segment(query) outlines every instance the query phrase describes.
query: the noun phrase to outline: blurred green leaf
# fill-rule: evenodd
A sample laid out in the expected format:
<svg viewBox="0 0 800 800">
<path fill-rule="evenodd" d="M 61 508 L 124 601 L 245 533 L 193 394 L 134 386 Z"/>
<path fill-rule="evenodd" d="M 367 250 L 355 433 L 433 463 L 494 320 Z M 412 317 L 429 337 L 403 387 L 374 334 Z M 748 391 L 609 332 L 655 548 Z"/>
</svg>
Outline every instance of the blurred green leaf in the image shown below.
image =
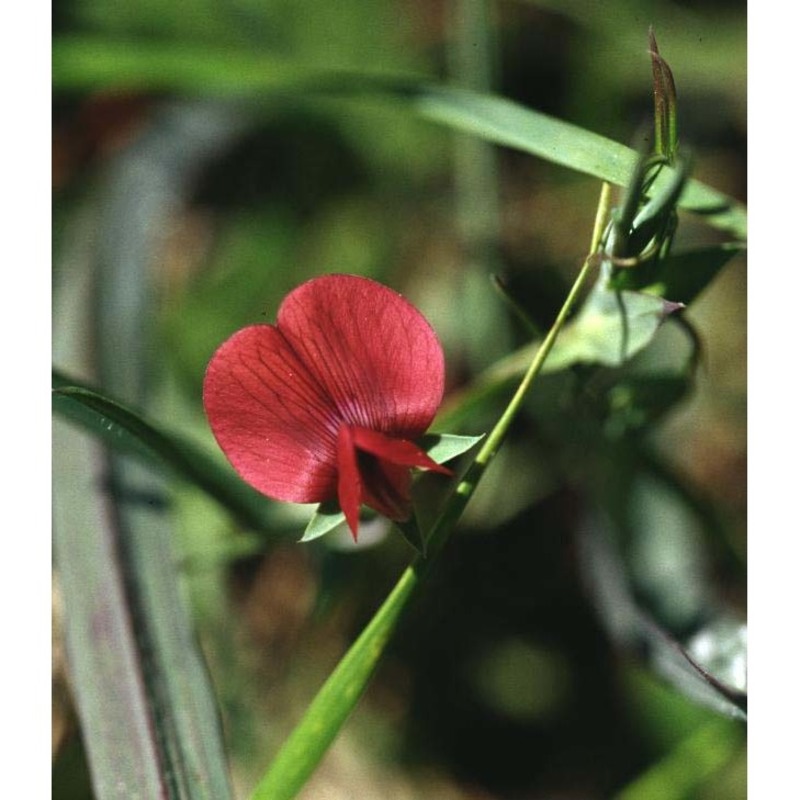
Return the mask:
<svg viewBox="0 0 800 800">
<path fill-rule="evenodd" d="M 661 798 L 672 800 L 687 800 L 698 797 L 698 792 L 713 774 L 731 760 L 742 747 L 742 732 L 734 725 L 722 720 L 714 720 L 707 723 L 685 738 L 664 757 L 632 782 L 622 791 L 614 796 L 614 800 L 655 800 Z"/>
<path fill-rule="evenodd" d="M 53 41 L 52 66 L 54 88 L 75 90 L 118 89 L 148 91 L 178 91 L 208 94 L 283 89 L 308 77 L 308 68 L 282 58 L 262 53 L 257 54 L 232 48 L 216 48 L 181 42 L 163 42 L 79 36 L 60 36 Z"/>
<path fill-rule="evenodd" d="M 625 291 L 615 292 L 598 283 L 586 300 L 575 319 L 564 328 L 545 365 L 544 371 L 551 372 L 563 369 L 578 363 L 596 363 L 608 366 L 619 366 L 647 346 L 666 317 L 675 310 L 675 306 L 651 295 Z"/>
<path fill-rule="evenodd" d="M 606 398 L 607 403 L 605 429 L 609 436 L 614 437 L 641 430 L 654 424 L 686 396 L 691 386 L 691 376 L 684 374 L 640 374 L 620 379 L 608 392 Z"/>
<path fill-rule="evenodd" d="M 619 185 L 627 185 L 638 157 L 633 149 L 580 127 L 524 107 L 504 98 L 449 86 L 426 83 L 424 78 L 348 72 L 341 70 L 313 70 L 293 62 L 238 52 L 215 52 L 211 48 L 176 50 L 174 45 L 135 44 L 90 38 L 59 38 L 54 41 L 52 56 L 54 89 L 111 89 L 169 90 L 206 94 L 224 94 L 253 102 L 255 92 L 260 102 L 281 99 L 294 102 L 328 96 L 362 96 L 385 97 L 407 104 L 409 109 L 421 117 L 479 137 L 487 141 L 526 152 L 562 166 Z M 679 203 L 682 208 L 703 215 L 707 223 L 745 239 L 748 218 L 742 205 L 698 181 L 689 181 Z M 657 182 L 670 182 L 674 172 L 666 167 Z"/>
<path fill-rule="evenodd" d="M 109 398 L 104 396 L 54 370 L 53 377 L 53 410 L 98 437 L 117 451 L 130 454 L 160 468 L 167 467 L 180 477 L 212 496 L 245 525 L 261 530 L 269 530 L 273 525 L 269 501 L 247 485 L 231 470 L 209 456 L 205 451 L 173 432 L 167 431 L 150 422 L 136 412 Z"/>
<path fill-rule="evenodd" d="M 654 295 L 675 302 L 689 304 L 708 286 L 720 270 L 737 254 L 745 252 L 746 248 L 744 244 L 734 242 L 700 248 L 670 255 L 660 260 L 646 262 L 635 268 L 617 270 L 611 280 L 611 284 L 615 289 L 639 291 Z"/>
<path fill-rule="evenodd" d="M 741 688 L 727 684 L 701 665 L 680 643 L 642 611 L 633 596 L 623 562 L 612 542 L 605 522 L 597 515 L 586 521 L 578 541 L 580 563 L 595 607 L 601 620 L 611 636 L 620 646 L 641 657 L 650 668 L 687 697 L 726 716 L 744 720 L 747 714 L 747 694 Z"/>
</svg>

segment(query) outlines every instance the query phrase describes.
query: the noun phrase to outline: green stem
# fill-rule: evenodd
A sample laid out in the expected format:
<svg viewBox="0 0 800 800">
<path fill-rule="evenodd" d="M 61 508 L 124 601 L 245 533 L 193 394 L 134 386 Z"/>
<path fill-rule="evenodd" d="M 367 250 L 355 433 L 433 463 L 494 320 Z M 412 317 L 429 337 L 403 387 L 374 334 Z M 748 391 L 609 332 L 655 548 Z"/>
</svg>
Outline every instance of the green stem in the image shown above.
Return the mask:
<svg viewBox="0 0 800 800">
<path fill-rule="evenodd" d="M 319 763 L 365 690 L 390 638 L 419 586 L 429 572 L 455 526 L 486 468 L 502 444 L 527 392 L 540 372 L 558 334 L 575 305 L 591 271 L 610 209 L 610 185 L 603 183 L 590 252 L 556 319 L 533 359 L 516 392 L 430 531 L 427 557 L 418 556 L 403 573 L 389 596 L 328 678 L 276 757 L 266 775 L 253 791 L 252 800 L 290 800 L 295 797 Z"/>
</svg>

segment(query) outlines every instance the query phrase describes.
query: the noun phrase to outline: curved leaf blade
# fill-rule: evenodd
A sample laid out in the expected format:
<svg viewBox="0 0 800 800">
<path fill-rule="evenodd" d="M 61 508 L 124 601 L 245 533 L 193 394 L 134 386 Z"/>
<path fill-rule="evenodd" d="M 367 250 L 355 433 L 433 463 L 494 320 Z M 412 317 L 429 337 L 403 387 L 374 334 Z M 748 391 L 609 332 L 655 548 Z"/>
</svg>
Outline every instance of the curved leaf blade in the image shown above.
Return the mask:
<svg viewBox="0 0 800 800">
<path fill-rule="evenodd" d="M 420 117 L 475 136 L 489 142 L 522 151 L 567 168 L 621 186 L 627 186 L 639 155 L 633 149 L 577 126 L 523 106 L 502 97 L 434 83 L 423 77 L 388 76 L 373 72 L 354 73 L 343 70 L 314 70 L 292 61 L 269 59 L 239 52 L 185 49 L 177 53 L 170 47 L 101 41 L 86 36 L 56 39 L 52 56 L 55 89 L 165 89 L 204 94 L 214 92 L 252 100 L 255 93 L 263 100 L 310 98 L 322 95 L 386 97 L 404 103 Z M 742 204 L 695 180 L 689 180 L 678 204 L 682 208 L 704 216 L 706 222 L 743 240 L 747 234 L 747 212 Z M 670 181 L 674 171 L 666 167 L 656 183 Z"/>
<path fill-rule="evenodd" d="M 270 529 L 272 521 L 270 502 L 245 484 L 233 473 L 193 443 L 152 423 L 133 410 L 59 373 L 54 370 L 52 399 L 54 411 L 98 437 L 117 451 L 129 454 L 160 468 L 166 467 L 179 477 L 196 486 L 216 499 L 244 524 L 259 530 Z"/>
<path fill-rule="evenodd" d="M 165 797 L 165 790 L 136 643 L 135 630 L 128 611 L 119 561 L 116 556 L 115 529 L 103 491 L 106 466 L 101 445 L 83 432 L 57 419 L 53 426 L 53 551 L 65 613 L 64 640 L 70 671 L 70 681 L 82 726 L 98 733 L 94 736 L 84 733 L 86 752 L 91 762 L 94 791 L 99 799 L 139 792 L 148 797 Z"/>
</svg>

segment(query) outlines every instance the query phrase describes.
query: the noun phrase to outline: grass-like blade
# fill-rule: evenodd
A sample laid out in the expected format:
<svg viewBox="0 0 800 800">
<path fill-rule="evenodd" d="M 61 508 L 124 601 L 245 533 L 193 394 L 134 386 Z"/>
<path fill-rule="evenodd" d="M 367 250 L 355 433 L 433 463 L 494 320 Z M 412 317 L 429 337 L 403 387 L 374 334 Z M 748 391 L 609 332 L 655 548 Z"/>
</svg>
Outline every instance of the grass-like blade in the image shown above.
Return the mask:
<svg viewBox="0 0 800 800">
<path fill-rule="evenodd" d="M 119 561 L 116 556 L 115 530 L 104 489 L 106 466 L 100 442 L 58 418 L 53 424 L 53 549 L 59 589 L 64 608 L 64 640 L 70 672 L 70 684 L 83 729 L 83 738 L 91 767 L 94 795 L 100 800 L 124 796 L 164 797 L 164 788 L 157 746 L 153 735 L 150 712 L 136 641 L 136 635 L 128 610 Z"/>
<path fill-rule="evenodd" d="M 66 541 L 105 551 L 105 560 L 64 563 L 70 562 L 69 544 L 59 549 L 58 569 L 69 577 L 71 601 L 65 605 L 65 617 L 72 632 L 87 627 L 96 637 L 85 639 L 94 661 L 113 660 L 119 667 L 100 676 L 84 670 L 76 683 L 81 697 L 78 708 L 94 786 L 99 800 L 123 797 L 156 797 L 168 800 L 231 800 L 233 796 L 216 701 L 187 605 L 168 505 L 170 483 L 142 459 L 144 451 L 198 481 L 206 463 L 194 448 L 183 449 L 174 438 L 129 409 L 83 386 L 66 386 L 62 376 L 53 397 L 57 406 L 72 403 L 73 419 L 86 427 L 83 431 L 64 425 L 72 435 L 90 440 L 91 447 L 124 439 L 131 450 L 116 446 L 103 448 L 101 480 L 90 481 L 88 495 L 96 498 L 106 514 L 101 526 L 65 527 L 60 534 Z M 84 340 L 53 356 L 66 373 L 95 374 L 110 396 L 135 398 L 137 405 L 146 406 L 151 373 L 151 293 L 149 285 L 154 242 L 159 241 L 167 218 L 201 162 L 236 131 L 210 104 L 163 105 L 134 147 L 117 152 L 96 205 L 99 233 L 85 264 L 87 290 L 81 302 L 56 314 L 56 341 L 61 351 L 76 329 L 85 327 Z M 156 755 L 157 788 L 137 784 L 137 775 L 120 772 L 120 755 L 104 745 L 112 736 L 122 750 L 130 727 L 112 706 L 117 692 L 137 693 L 146 719 L 147 742 Z M 133 637 L 124 663 L 102 638 L 104 613 L 125 618 Z M 93 596 L 99 615 L 74 598 L 99 580 L 98 569 L 111 569 L 110 594 Z M 85 501 L 57 487 L 56 500 L 63 503 Z M 68 473 L 78 472 L 72 465 L 73 451 L 58 452 Z M 59 301 L 69 294 L 75 279 L 71 270 L 70 281 L 59 286 Z M 72 662 L 82 662 L 89 654 L 72 649 Z M 105 703 L 93 705 L 85 698 L 101 694 Z"/>
<path fill-rule="evenodd" d="M 206 492 L 229 510 L 241 523 L 256 529 L 268 529 L 271 523 L 270 502 L 239 479 L 233 472 L 192 442 L 149 421 L 139 413 L 108 397 L 58 372 L 53 373 L 53 410 L 97 436 L 117 451 L 133 455 L 157 467 L 167 467 L 176 475 Z"/>
<path fill-rule="evenodd" d="M 329 747 L 366 688 L 387 644 L 430 563 L 419 560 L 405 570 L 395 587 L 353 645 L 349 649 L 318 693 L 252 795 L 250 800 L 292 800 L 298 793 Z"/>
<path fill-rule="evenodd" d="M 623 187 L 628 184 L 638 156 L 634 149 L 577 126 L 523 106 L 505 98 L 430 82 L 427 78 L 349 72 L 342 70 L 313 70 L 298 63 L 234 51 L 182 48 L 169 45 L 130 43 L 75 37 L 56 39 L 53 45 L 53 77 L 55 89 L 112 89 L 167 90 L 206 95 L 224 95 L 257 102 L 285 99 L 293 103 L 323 95 L 382 97 L 401 102 L 420 117 L 478 137 L 492 143 L 526 152 L 561 166 Z M 678 206 L 704 216 L 707 223 L 744 240 L 747 234 L 747 214 L 743 205 L 696 180 L 690 180 L 682 195 Z M 673 171 L 665 167 L 658 181 L 670 181 Z"/>
</svg>

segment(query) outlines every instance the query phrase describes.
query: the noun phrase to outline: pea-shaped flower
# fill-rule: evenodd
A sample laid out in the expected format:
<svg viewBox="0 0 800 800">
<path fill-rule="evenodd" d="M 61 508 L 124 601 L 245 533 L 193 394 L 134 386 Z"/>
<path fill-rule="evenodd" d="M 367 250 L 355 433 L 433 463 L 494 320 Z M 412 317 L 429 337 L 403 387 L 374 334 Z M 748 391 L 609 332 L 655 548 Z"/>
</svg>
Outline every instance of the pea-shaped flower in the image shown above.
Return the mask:
<svg viewBox="0 0 800 800">
<path fill-rule="evenodd" d="M 452 474 L 433 460 L 414 441 L 428 429 L 440 404 L 444 385 L 444 357 L 437 335 L 419 311 L 397 293 L 373 280 L 349 275 L 329 275 L 310 280 L 292 291 L 281 304 L 275 325 L 261 324 L 243 328 L 224 342 L 211 359 L 205 374 L 203 400 L 210 427 L 223 452 L 243 479 L 265 495 L 283 502 L 313 503 L 337 499 L 353 535 L 357 540 L 359 507 L 363 504 L 397 522 L 410 518 L 411 467 Z"/>
</svg>

